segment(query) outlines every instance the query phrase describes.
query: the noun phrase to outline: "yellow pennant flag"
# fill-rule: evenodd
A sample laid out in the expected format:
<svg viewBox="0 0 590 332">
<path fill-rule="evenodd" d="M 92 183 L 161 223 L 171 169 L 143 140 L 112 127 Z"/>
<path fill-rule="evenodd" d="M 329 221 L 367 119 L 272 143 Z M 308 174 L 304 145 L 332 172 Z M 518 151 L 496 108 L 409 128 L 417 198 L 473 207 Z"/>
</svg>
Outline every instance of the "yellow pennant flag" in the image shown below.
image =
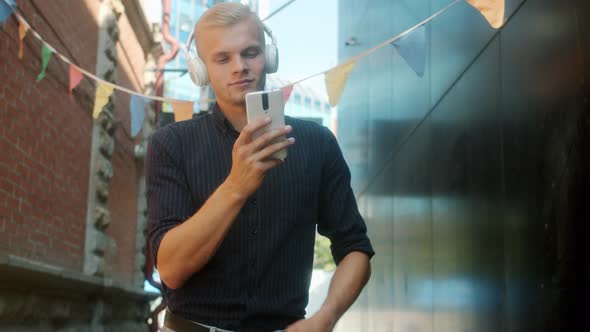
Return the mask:
<svg viewBox="0 0 590 332">
<path fill-rule="evenodd" d="M 493 28 L 497 29 L 501 27 L 504 23 L 505 7 L 505 0 L 467 0 L 467 2 L 478 10 L 486 19 Z"/>
<path fill-rule="evenodd" d="M 97 88 L 94 106 L 93 113 L 93 119 L 97 119 L 104 107 L 108 102 L 109 98 L 113 91 L 113 87 L 100 82 Z"/>
<path fill-rule="evenodd" d="M 325 77 L 326 87 L 329 99 L 329 102 L 332 107 L 335 107 L 338 103 L 341 97 L 347 80 L 350 73 L 354 67 L 357 61 L 353 61 L 344 65 L 334 68 L 329 71 L 325 73 Z"/>
<path fill-rule="evenodd" d="M 23 58 L 23 40 L 26 35 L 28 30 L 28 26 L 23 23 L 23 22 L 19 20 L 19 47 L 18 58 L 21 59 Z"/>
<path fill-rule="evenodd" d="M 175 121 L 176 122 L 193 119 L 192 118 L 194 111 L 194 103 L 192 102 L 174 102 L 170 101 L 170 103 L 173 109 Z"/>
</svg>

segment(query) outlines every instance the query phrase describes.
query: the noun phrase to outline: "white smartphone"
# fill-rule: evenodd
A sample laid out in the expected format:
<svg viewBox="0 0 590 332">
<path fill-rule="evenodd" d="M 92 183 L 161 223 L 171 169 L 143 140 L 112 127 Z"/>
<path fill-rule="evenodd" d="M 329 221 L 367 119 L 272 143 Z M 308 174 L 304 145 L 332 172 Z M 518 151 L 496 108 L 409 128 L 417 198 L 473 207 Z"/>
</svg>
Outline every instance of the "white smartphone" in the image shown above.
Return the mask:
<svg viewBox="0 0 590 332">
<path fill-rule="evenodd" d="M 257 131 L 254 135 L 254 139 L 255 139 L 269 130 L 280 128 L 285 126 L 283 93 L 281 89 L 275 90 L 261 91 L 247 93 L 246 96 L 247 122 L 249 123 L 261 117 L 270 116 L 271 120 L 270 124 L 262 129 Z M 287 149 L 280 150 L 272 155 L 273 158 L 284 160 L 287 156 Z M 271 143 L 275 143 L 287 139 L 284 135 L 280 137 L 278 137 Z"/>
</svg>

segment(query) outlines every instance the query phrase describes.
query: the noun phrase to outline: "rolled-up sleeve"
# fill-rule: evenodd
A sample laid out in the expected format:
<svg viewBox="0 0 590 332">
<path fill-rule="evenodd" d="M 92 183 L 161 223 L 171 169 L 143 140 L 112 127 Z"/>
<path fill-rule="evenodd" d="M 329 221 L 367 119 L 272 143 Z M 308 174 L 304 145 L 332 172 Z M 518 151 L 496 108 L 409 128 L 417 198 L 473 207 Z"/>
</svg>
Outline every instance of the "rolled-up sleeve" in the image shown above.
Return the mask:
<svg viewBox="0 0 590 332">
<path fill-rule="evenodd" d="M 375 254 L 367 234 L 367 228 L 365 222 L 359 212 L 350 182 L 351 178 L 350 172 L 334 135 L 326 129 L 324 144 L 325 157 L 322 167 L 322 175 L 320 195 L 320 218 L 318 224 L 318 232 L 331 240 L 331 252 L 337 265 L 349 252 L 358 251 L 365 253 L 370 258 Z"/>
<path fill-rule="evenodd" d="M 154 262 L 157 266 L 156 258 L 160 243 L 166 232 L 189 218 L 194 211 L 190 191 L 180 156 L 181 148 L 174 132 L 168 130 L 156 132 L 150 137 L 145 159 L 146 183 L 146 192 L 148 219 L 148 233 Z"/>
</svg>

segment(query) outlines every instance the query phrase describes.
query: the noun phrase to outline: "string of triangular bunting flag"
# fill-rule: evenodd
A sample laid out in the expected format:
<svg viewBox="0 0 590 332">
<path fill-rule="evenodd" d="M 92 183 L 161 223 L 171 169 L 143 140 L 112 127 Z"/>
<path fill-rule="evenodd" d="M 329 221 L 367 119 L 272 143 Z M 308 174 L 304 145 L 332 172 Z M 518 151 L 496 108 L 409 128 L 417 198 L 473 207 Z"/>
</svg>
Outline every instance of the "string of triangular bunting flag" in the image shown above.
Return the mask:
<svg viewBox="0 0 590 332">
<path fill-rule="evenodd" d="M 174 111 L 175 121 L 179 121 L 191 119 L 194 106 L 194 102 L 163 97 L 146 95 L 104 80 L 76 65 L 64 55 L 59 52 L 42 38 L 19 13 L 15 12 L 16 4 L 13 0 L 0 0 L 0 24 L 4 22 L 7 18 L 14 14 L 19 24 L 19 48 L 18 55 L 19 59 L 23 59 L 23 41 L 29 30 L 41 43 L 41 54 L 42 68 L 36 80 L 39 81 L 45 78 L 47 67 L 52 56 L 54 53 L 61 60 L 69 65 L 69 93 L 72 94 L 73 89 L 79 85 L 84 76 L 97 82 L 96 92 L 93 110 L 93 117 L 97 119 L 115 89 L 130 94 L 131 98 L 130 107 L 130 112 L 132 123 L 131 136 L 135 137 L 141 128 L 145 115 L 145 106 L 152 100 L 166 102 L 170 104 Z M 213 100 L 205 100 L 209 102 Z"/>
<path fill-rule="evenodd" d="M 181 121 L 192 117 L 194 102 L 155 96 L 146 95 L 104 80 L 74 64 L 66 57 L 58 52 L 39 35 L 22 16 L 14 11 L 16 4 L 13 0 L 0 0 L 0 23 L 2 23 L 12 14 L 16 15 L 19 22 L 19 58 L 22 58 L 22 42 L 29 30 L 42 44 L 42 70 L 37 78 L 37 82 L 44 78 L 47 65 L 53 53 L 57 55 L 59 59 L 69 64 L 70 83 L 69 87 L 70 93 L 81 81 L 83 75 L 97 82 L 95 101 L 93 116 L 98 117 L 103 107 L 107 102 L 114 89 L 130 94 L 131 131 L 133 137 L 138 133 L 145 116 L 144 108 L 150 99 L 169 103 L 174 111 L 175 121 Z M 410 67 L 422 78 L 425 68 L 426 46 L 426 24 L 463 0 L 454 0 L 453 2 L 421 22 L 401 33 L 327 70 L 314 74 L 282 87 L 285 103 L 289 97 L 294 85 L 324 73 L 330 106 L 335 107 L 343 93 L 346 82 L 357 61 L 388 45 L 393 46 Z M 505 0 L 464 0 L 478 10 L 493 28 L 499 29 L 504 22 L 505 8 Z"/>
<path fill-rule="evenodd" d="M 451 3 L 429 17 L 394 37 L 391 38 L 327 70 L 308 76 L 288 85 L 291 86 L 320 75 L 325 74 L 325 82 L 330 104 L 333 107 L 337 105 L 342 94 L 348 78 L 357 61 L 388 45 L 394 46 L 400 55 L 416 73 L 418 76 L 422 77 L 424 73 L 426 54 L 426 24 L 438 16 L 450 9 L 463 0 L 456 0 Z M 484 17 L 492 27 L 497 29 L 501 27 L 504 21 L 505 0 L 466 0 L 469 4 L 477 9 Z"/>
<path fill-rule="evenodd" d="M 382 164 L 374 173 L 370 175 L 368 181 L 365 182 L 363 187 L 356 196 L 356 199 L 359 200 L 368 193 L 369 189 L 379 177 L 391 164 L 394 161 L 400 150 L 410 139 L 415 133 L 425 122 L 438 107 L 440 104 L 456 86 L 467 71 L 473 66 L 483 53 L 497 37 L 500 31 L 496 31 L 487 42 L 481 47 L 479 51 L 463 69 L 440 96 L 433 104 L 426 113 L 424 113 L 421 117 L 401 138 L 392 148 Z M 527 0 L 523 0 L 510 15 L 509 17 L 505 17 L 503 12 L 502 15 L 503 16 L 502 25 L 511 20 L 514 15 L 519 12 L 522 7 L 526 4 Z M 504 10 L 503 3 L 502 4 L 502 8 L 498 7 L 499 10 Z"/>
</svg>

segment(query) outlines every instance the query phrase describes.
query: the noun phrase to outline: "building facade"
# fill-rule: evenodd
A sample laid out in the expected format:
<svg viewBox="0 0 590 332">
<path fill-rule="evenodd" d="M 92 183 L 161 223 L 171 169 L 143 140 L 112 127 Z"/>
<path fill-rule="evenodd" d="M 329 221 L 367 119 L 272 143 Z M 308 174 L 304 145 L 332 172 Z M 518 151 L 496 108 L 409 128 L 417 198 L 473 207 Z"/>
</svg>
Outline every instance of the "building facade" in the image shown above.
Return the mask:
<svg viewBox="0 0 590 332">
<path fill-rule="evenodd" d="M 326 96 L 303 83 L 294 85 L 290 95 L 284 106 L 284 112 L 286 116 L 290 116 L 296 118 L 315 122 L 328 128 L 336 135 L 337 131 L 337 117 L 336 108 L 331 107 Z M 275 74 L 267 76 L 267 89 L 276 89 L 286 87 L 290 82 L 281 79 L 279 75 Z"/>
<path fill-rule="evenodd" d="M 419 78 L 391 46 L 358 61 L 349 78 L 338 108 L 339 141 L 351 169 L 354 189 L 375 248 L 372 278 L 354 307 L 340 321 L 336 331 L 480 331 L 569 331 L 585 325 L 583 306 L 588 292 L 588 276 L 581 227 L 590 218 L 583 200 L 588 194 L 590 134 L 588 108 L 589 21 L 581 19 L 590 13 L 587 1 L 506 0 L 506 25 L 499 31 L 492 29 L 478 12 L 463 0 L 427 25 L 426 74 Z M 339 5 L 339 57 L 341 62 L 402 32 L 445 7 L 452 1 L 410 0 L 340 0 Z"/>
<path fill-rule="evenodd" d="M 13 14 L 1 27 L 0 67 L 3 71 L 0 80 L 0 173 L 0 331 L 147 331 L 150 312 L 149 302 L 154 296 L 144 292 L 145 238 L 145 206 L 141 152 L 145 146 L 145 140 L 155 125 L 151 106 L 147 108 L 142 132 L 134 138 L 130 133 L 129 95 L 118 91 L 112 94 L 98 119 L 92 116 L 97 83 L 87 78 L 69 94 L 69 68 L 55 53 L 49 61 L 45 78 L 35 81 L 41 69 L 41 43 L 30 33 L 24 38 L 24 59 L 18 59 L 18 21 Z M 153 68 L 162 49 L 154 39 L 154 30 L 146 21 L 140 0 L 62 1 L 45 2 L 16 1 L 17 11 L 43 39 L 75 64 L 105 80 L 145 94 L 153 94 L 154 75 L 145 69 Z"/>
</svg>

